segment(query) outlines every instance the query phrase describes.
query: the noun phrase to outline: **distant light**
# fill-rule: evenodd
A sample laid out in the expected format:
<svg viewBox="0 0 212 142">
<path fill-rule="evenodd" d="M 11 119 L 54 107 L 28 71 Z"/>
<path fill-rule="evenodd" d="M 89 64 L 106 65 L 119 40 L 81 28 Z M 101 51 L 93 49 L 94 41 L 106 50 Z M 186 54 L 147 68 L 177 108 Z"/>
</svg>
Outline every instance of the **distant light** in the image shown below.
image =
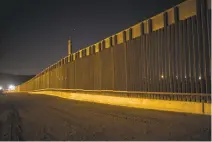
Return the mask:
<svg viewBox="0 0 212 142">
<path fill-rule="evenodd" d="M 187 78 L 186 75 L 185 78 Z"/>
<path fill-rule="evenodd" d="M 0 86 L 0 90 L 4 89 L 2 88 L 4 87 Z"/>
<path fill-rule="evenodd" d="M 178 76 L 175 77 L 178 79 Z"/>
<path fill-rule="evenodd" d="M 8 90 L 15 90 L 15 86 L 13 85 L 9 85 Z"/>
<path fill-rule="evenodd" d="M 200 75 L 199 78 L 200 81 L 202 79 Z"/>
<path fill-rule="evenodd" d="M 161 76 L 162 80 L 164 77 L 162 74 Z"/>
</svg>

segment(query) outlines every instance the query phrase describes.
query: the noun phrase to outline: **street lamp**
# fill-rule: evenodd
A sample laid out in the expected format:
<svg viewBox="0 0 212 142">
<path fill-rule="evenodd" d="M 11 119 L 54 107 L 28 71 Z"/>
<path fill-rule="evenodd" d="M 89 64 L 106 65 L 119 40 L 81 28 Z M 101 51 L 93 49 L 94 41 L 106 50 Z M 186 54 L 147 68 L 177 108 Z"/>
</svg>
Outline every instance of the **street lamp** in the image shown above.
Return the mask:
<svg viewBox="0 0 212 142">
<path fill-rule="evenodd" d="M 12 90 L 10 91 L 15 90 L 15 86 L 11 84 L 11 85 L 8 86 L 8 90 Z"/>
</svg>

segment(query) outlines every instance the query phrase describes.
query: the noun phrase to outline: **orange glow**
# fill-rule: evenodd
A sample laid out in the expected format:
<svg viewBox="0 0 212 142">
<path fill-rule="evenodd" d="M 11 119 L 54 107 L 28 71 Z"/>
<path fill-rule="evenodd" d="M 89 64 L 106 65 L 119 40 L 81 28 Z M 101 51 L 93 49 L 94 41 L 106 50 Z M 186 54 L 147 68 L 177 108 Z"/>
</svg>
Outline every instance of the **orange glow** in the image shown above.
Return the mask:
<svg viewBox="0 0 212 142">
<path fill-rule="evenodd" d="M 113 105 L 120 106 L 136 108 L 151 109 L 165 111 L 181 112 L 188 113 L 203 114 L 202 109 L 202 103 L 194 102 L 172 101 L 164 100 L 145 99 L 141 98 L 122 97 L 101 95 L 97 93 L 88 94 L 82 93 L 58 92 L 60 91 L 40 91 L 38 92 L 31 92 L 29 93 L 36 94 L 43 94 L 55 96 L 67 99 L 75 100 L 80 101 L 93 102 L 97 103 Z M 209 115 L 211 115 L 210 107 L 207 107 L 208 111 L 206 109 L 204 114 Z"/>
</svg>

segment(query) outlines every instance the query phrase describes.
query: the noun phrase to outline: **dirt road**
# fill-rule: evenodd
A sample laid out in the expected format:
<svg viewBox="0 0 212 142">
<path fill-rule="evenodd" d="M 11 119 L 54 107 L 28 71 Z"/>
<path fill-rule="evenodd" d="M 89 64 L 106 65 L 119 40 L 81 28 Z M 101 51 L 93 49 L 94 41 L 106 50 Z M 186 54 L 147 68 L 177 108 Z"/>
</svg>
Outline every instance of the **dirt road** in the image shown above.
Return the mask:
<svg viewBox="0 0 212 142">
<path fill-rule="evenodd" d="M 210 122 L 210 116 L 206 116 L 187 114 L 147 110 L 130 108 L 106 105 L 83 102 L 68 100 L 50 96 L 42 95 L 20 94 L 9 94 L 6 96 L 0 96 L 0 140 L 210 140 L 211 127 Z"/>
</svg>

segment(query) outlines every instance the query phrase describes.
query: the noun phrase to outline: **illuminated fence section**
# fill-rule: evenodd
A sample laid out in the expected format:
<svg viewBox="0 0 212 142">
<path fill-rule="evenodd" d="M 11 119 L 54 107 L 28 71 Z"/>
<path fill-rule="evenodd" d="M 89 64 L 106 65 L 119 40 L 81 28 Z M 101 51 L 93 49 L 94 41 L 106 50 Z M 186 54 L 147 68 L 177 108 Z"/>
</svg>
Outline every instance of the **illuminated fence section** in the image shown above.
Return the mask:
<svg viewBox="0 0 212 142">
<path fill-rule="evenodd" d="M 63 59 L 50 67 L 32 79 L 16 88 L 19 91 L 28 91 L 48 88 L 71 89 L 98 90 L 129 91 L 147 92 L 142 97 L 159 98 L 156 94 L 160 94 L 160 99 L 195 100 L 206 100 L 210 102 L 210 96 L 205 97 L 203 94 L 210 94 L 211 92 L 211 44 L 211 23 L 211 7 L 207 0 L 188 0 L 179 5 L 131 27 L 75 53 L 70 56 Z M 185 95 L 181 97 L 182 92 L 184 94 L 202 94 L 205 98 L 195 95 L 191 96 Z M 176 95 L 175 97 L 166 93 Z"/>
</svg>

